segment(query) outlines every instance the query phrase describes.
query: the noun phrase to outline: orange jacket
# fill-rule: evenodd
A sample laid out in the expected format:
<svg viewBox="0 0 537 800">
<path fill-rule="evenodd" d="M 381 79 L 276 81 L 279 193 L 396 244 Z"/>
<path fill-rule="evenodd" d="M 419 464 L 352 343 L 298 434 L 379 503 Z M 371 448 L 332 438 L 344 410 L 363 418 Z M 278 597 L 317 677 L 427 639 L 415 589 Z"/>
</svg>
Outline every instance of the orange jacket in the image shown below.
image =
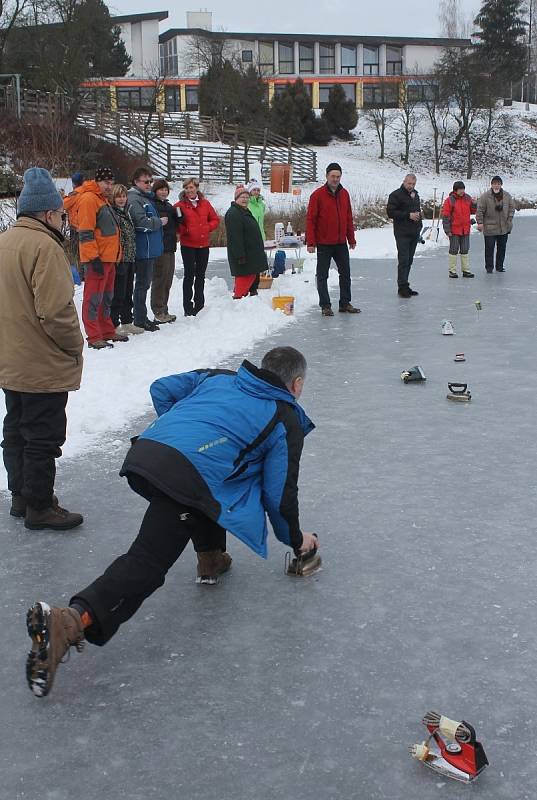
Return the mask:
<svg viewBox="0 0 537 800">
<path fill-rule="evenodd" d="M 121 255 L 120 230 L 114 213 L 95 181 L 86 181 L 77 191 L 77 219 L 80 259 L 81 263 L 87 263 L 96 258 L 100 258 L 102 262 L 117 263 L 121 261 Z"/>
<path fill-rule="evenodd" d="M 79 187 L 68 194 L 64 199 L 64 208 L 67 213 L 70 227 L 78 231 L 78 202 L 80 195 L 80 191 L 83 187 Z"/>
</svg>

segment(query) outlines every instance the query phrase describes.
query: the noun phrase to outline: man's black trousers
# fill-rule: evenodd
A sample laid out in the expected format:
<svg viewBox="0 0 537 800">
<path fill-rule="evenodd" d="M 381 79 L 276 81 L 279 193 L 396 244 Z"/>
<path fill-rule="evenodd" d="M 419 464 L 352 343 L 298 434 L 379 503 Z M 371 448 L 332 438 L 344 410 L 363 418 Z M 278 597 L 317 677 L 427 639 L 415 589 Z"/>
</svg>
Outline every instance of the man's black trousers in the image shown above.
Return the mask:
<svg viewBox="0 0 537 800">
<path fill-rule="evenodd" d="M 395 237 L 398 255 L 398 289 L 409 288 L 409 275 L 418 241 L 416 233 L 411 235 L 396 235 Z"/>
<path fill-rule="evenodd" d="M 496 269 L 499 270 L 503 269 L 507 243 L 509 234 L 505 234 L 489 236 L 485 235 L 485 266 L 487 271 L 492 272 L 494 268 L 494 251 L 496 246 Z"/>
<path fill-rule="evenodd" d="M 330 296 L 328 291 L 327 282 L 331 260 L 333 259 L 337 267 L 339 274 L 339 287 L 340 291 L 339 308 L 345 308 L 351 301 L 351 285 L 349 251 L 347 244 L 324 245 L 317 245 L 317 261 L 316 274 L 317 286 L 319 297 L 319 304 L 321 308 L 331 306 Z"/>
<path fill-rule="evenodd" d="M 8 487 L 12 493 L 22 495 L 30 506 L 38 510 L 49 508 L 52 504 L 56 471 L 55 459 L 62 455 L 61 446 L 65 443 L 66 431 L 66 408 L 68 392 L 50 393 L 25 393 L 4 389 L 6 410 L 3 426 L 3 459 L 8 478 Z"/>
<path fill-rule="evenodd" d="M 163 585 L 168 571 L 180 556 L 191 538 L 197 553 L 226 548 L 226 531 L 217 524 L 198 511 L 178 503 L 139 476 L 131 474 L 129 478 L 130 485 L 137 490 L 143 486 L 143 495 L 151 498 L 137 537 L 126 554 L 116 559 L 96 581 L 73 597 L 70 602 L 88 609 L 95 622 L 85 632 L 86 639 L 94 644 L 102 646 L 115 634 L 121 624 L 127 621 L 138 609 L 145 599 Z"/>
</svg>

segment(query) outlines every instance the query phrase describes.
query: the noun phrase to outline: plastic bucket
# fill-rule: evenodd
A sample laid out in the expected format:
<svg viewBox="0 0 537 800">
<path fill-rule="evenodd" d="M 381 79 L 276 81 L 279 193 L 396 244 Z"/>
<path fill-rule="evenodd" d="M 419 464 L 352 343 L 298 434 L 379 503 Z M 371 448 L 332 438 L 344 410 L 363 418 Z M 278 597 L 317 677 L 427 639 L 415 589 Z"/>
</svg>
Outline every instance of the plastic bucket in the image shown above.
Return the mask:
<svg viewBox="0 0 537 800">
<path fill-rule="evenodd" d="M 294 312 L 294 303 L 295 299 L 294 296 L 276 296 L 272 298 L 272 305 L 273 309 L 283 311 L 284 314 L 288 315 L 292 315 Z"/>
</svg>

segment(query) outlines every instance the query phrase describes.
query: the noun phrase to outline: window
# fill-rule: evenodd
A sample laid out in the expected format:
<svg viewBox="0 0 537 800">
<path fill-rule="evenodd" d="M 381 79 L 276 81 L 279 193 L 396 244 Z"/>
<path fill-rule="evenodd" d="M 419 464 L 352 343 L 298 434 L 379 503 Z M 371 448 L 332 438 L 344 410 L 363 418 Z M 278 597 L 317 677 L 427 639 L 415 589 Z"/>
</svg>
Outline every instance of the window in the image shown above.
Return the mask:
<svg viewBox="0 0 537 800">
<path fill-rule="evenodd" d="M 341 50 L 341 73 L 344 75 L 357 75 L 357 52 L 355 46 L 342 45 Z"/>
<path fill-rule="evenodd" d="M 356 84 L 352 83 L 348 84 L 340 84 L 348 100 L 352 100 L 355 105 L 356 102 Z"/>
<path fill-rule="evenodd" d="M 102 88 L 84 88 L 80 90 L 79 95 L 82 106 L 86 106 L 95 107 L 100 110 L 110 110 L 111 102 L 110 87 L 104 87 Z"/>
<path fill-rule="evenodd" d="M 198 111 L 198 90 L 196 86 L 186 86 L 186 111 Z"/>
<path fill-rule="evenodd" d="M 165 110 L 168 112 L 176 112 L 181 110 L 180 93 L 180 88 L 177 86 L 165 86 Z"/>
<path fill-rule="evenodd" d="M 279 43 L 279 74 L 294 74 L 294 46 L 285 44 Z"/>
<path fill-rule="evenodd" d="M 173 38 L 159 45 L 160 57 L 160 71 L 162 76 L 173 75 L 178 75 L 177 39 Z"/>
<path fill-rule="evenodd" d="M 242 50 L 242 54 L 241 58 L 243 63 L 251 63 L 253 60 L 253 51 L 251 50 Z"/>
<path fill-rule="evenodd" d="M 363 103 L 364 107 L 383 107 L 388 108 L 393 107 L 397 107 L 399 103 L 399 83 L 394 84 L 364 84 L 363 91 Z"/>
<path fill-rule="evenodd" d="M 363 51 L 364 75 L 379 75 L 379 52 L 377 47 L 368 47 L 364 45 Z"/>
<path fill-rule="evenodd" d="M 438 99 L 439 93 L 439 89 L 438 85 L 432 84 L 409 84 L 407 87 L 408 100 L 413 103 L 422 103 L 431 100 Z"/>
<path fill-rule="evenodd" d="M 270 76 L 274 74 L 274 47 L 272 42 L 259 42 L 259 66 L 261 74 L 266 76 Z"/>
<path fill-rule="evenodd" d="M 289 83 L 285 84 L 281 83 L 279 84 L 275 84 L 274 89 L 274 94 L 277 96 L 281 95 L 287 88 Z M 312 91 L 312 86 L 308 83 L 304 83 L 304 89 L 307 94 L 311 99 Z"/>
<path fill-rule="evenodd" d="M 138 109 L 155 110 L 156 91 L 155 87 L 139 87 L 117 88 L 117 104 L 119 109 Z"/>
<path fill-rule="evenodd" d="M 307 44 L 299 44 L 299 71 L 301 74 L 306 73 L 314 73 L 314 50 L 313 45 Z"/>
<path fill-rule="evenodd" d="M 332 44 L 320 44 L 319 49 L 319 66 L 321 74 L 335 74 L 335 46 Z"/>
<path fill-rule="evenodd" d="M 329 99 L 329 94 L 331 89 L 333 88 L 334 84 L 319 84 L 319 107 L 324 108 L 328 105 Z"/>
<path fill-rule="evenodd" d="M 386 75 L 398 75 L 402 74 L 402 49 L 400 48 L 387 46 L 386 51 Z"/>
</svg>

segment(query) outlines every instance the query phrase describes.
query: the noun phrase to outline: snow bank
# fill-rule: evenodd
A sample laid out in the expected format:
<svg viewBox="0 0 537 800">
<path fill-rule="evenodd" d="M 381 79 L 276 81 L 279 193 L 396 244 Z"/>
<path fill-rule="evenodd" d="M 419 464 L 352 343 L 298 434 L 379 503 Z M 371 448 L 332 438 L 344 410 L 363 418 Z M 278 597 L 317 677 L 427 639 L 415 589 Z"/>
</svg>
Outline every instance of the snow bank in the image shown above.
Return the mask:
<svg viewBox="0 0 537 800">
<path fill-rule="evenodd" d="M 206 306 L 197 317 L 183 317 L 181 302 L 181 280 L 176 278 L 172 287 L 170 310 L 178 316 L 176 323 L 161 326 L 160 331 L 131 337 L 129 343 L 117 343 L 113 350 L 99 351 L 84 349 L 84 369 L 81 390 L 69 394 L 67 439 L 63 450 L 64 458 L 73 457 L 97 447 L 116 446 L 118 441 L 106 438 L 111 434 L 124 433 L 121 444 L 125 442 L 126 437 L 137 432 L 136 420 L 151 410 L 149 387 L 151 382 L 160 376 L 202 367 L 215 367 L 236 355 L 237 363 L 254 344 L 290 325 L 300 324 L 300 317 L 319 303 L 315 282 L 315 256 L 305 254 L 304 273 L 292 275 L 290 271 L 274 280 L 273 289 L 261 291 L 258 296 L 234 301 L 224 280 L 216 276 L 206 282 Z M 384 228 L 357 232 L 358 245 L 352 256 L 362 259 L 394 258 L 396 253 L 391 225 Z M 290 317 L 272 309 L 272 297 L 279 294 L 295 296 L 295 315 Z M 445 243 L 442 232 L 438 242 L 429 241 L 419 247 L 418 256 Z M 211 248 L 211 261 L 226 259 L 226 248 Z M 77 286 L 75 300 L 80 315 L 83 288 Z M 337 272 L 331 269 L 328 286 L 335 288 L 338 284 Z M 0 471 L 0 490 L 8 487 L 3 467 Z M 0 413 L 4 417 L 5 407 L 2 398 Z M 353 278 L 362 277 L 354 270 Z M 182 267 L 178 254 L 177 267 Z"/>
</svg>

